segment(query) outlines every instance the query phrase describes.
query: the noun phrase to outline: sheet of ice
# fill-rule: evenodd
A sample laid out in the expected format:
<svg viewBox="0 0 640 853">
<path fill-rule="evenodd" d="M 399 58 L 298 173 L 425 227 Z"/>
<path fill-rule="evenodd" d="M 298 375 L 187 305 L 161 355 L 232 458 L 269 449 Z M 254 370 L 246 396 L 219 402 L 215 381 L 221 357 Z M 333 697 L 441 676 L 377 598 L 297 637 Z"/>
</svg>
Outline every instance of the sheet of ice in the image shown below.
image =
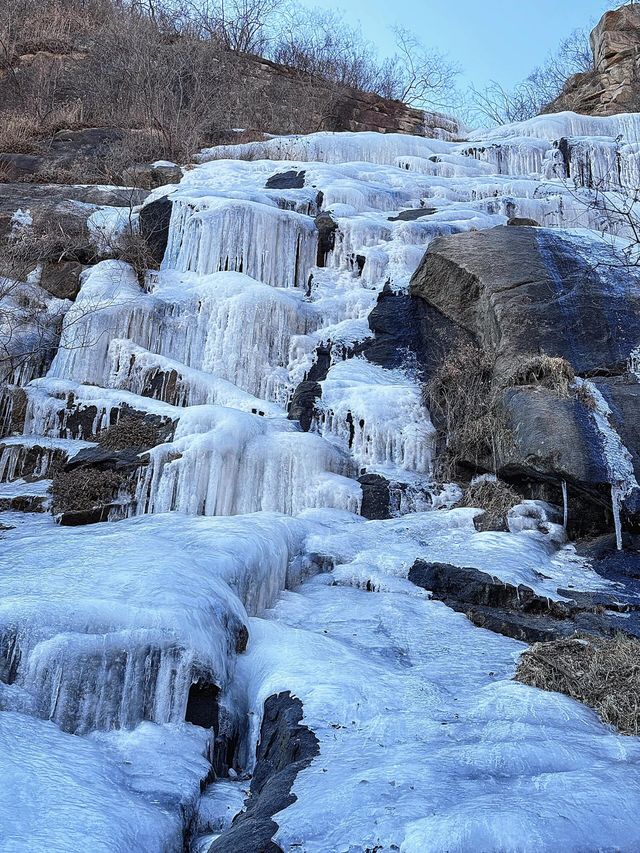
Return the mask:
<svg viewBox="0 0 640 853">
<path fill-rule="evenodd" d="M 640 142 L 640 119 L 637 113 L 620 114 L 608 117 L 587 116 L 569 112 L 559 113 L 542 115 L 520 123 L 503 125 L 493 128 L 474 131 L 468 136 L 471 141 L 490 141 L 526 137 L 534 137 L 552 142 L 563 137 L 586 136 L 615 138 L 621 136 L 628 142 Z"/>
<path fill-rule="evenodd" d="M 334 365 L 322 383 L 322 395 L 317 404 L 320 414 L 314 422 L 314 428 L 322 435 L 339 439 L 340 445 L 349 450 L 360 466 L 366 468 L 378 465 L 391 465 L 429 474 L 432 458 L 435 430 L 423 405 L 418 382 L 400 370 L 387 370 L 372 364 L 361 358 L 354 358 Z"/>
<path fill-rule="evenodd" d="M 178 425 L 174 440 L 150 451 L 150 463 L 142 475 L 136 499 L 139 513 L 179 511 L 194 515 L 233 515 L 261 511 L 276 511 L 294 514 L 312 506 L 327 506 L 358 511 L 362 494 L 358 484 L 346 478 L 352 473 L 352 463 L 348 456 L 317 435 L 298 431 L 293 421 L 262 418 L 232 409 L 213 406 L 201 406 L 186 410 Z"/>
<path fill-rule="evenodd" d="M 132 268 L 117 262 L 104 262 L 94 267 L 84 279 L 80 294 L 64 323 L 60 348 L 48 376 L 107 386 L 127 387 L 126 380 L 135 370 L 122 361 L 122 346 L 114 341 L 127 340 L 137 347 L 234 384 L 249 394 L 284 403 L 291 389 L 286 369 L 291 337 L 312 331 L 320 323 L 317 313 L 300 295 L 275 289 L 239 273 L 219 273 L 207 276 L 167 273 L 159 276 L 152 293 L 142 292 Z M 138 375 L 132 386 L 138 393 L 145 388 Z M 189 388 L 189 378 L 183 375 L 181 385 Z M 191 376 L 202 391 L 203 381 Z"/>
<path fill-rule="evenodd" d="M 2 712 L 0 716 L 0 817 L 2 853 L 23 853 L 27 850 L 46 850 L 57 853 L 86 849 L 87 844 L 100 853 L 181 853 L 183 846 L 183 824 L 189 812 L 193 813 L 202 778 L 206 775 L 208 763 L 203 757 L 205 732 L 190 726 L 183 729 L 145 725 L 130 733 L 110 733 L 100 740 L 82 738 L 64 733 L 50 722 L 16 713 Z"/>
<path fill-rule="evenodd" d="M 275 840 L 287 853 L 395 849 L 411 853 L 513 850 L 552 853 L 558 850 L 615 849 L 631 852 L 640 844 L 640 833 L 634 813 L 640 800 L 639 742 L 607 731 L 592 711 L 562 695 L 545 693 L 510 681 L 521 644 L 473 627 L 463 616 L 432 600 L 405 581 L 397 581 L 389 591 L 370 592 L 332 585 L 332 577 L 320 576 L 296 593 L 286 593 L 273 612 L 272 621 L 252 620 L 249 651 L 240 664 L 257 728 L 260 708 L 266 696 L 287 688 L 303 701 L 305 722 L 320 740 L 320 754 L 294 781 L 295 803 L 275 817 L 279 827 Z"/>
<path fill-rule="evenodd" d="M 268 514 L 232 519 L 189 518 L 173 513 L 81 528 L 47 527 L 46 548 L 42 548 L 41 530 L 24 525 L 8 532 L 2 544 L 10 547 L 0 565 L 0 645 L 10 679 L 34 697 L 40 715 L 55 720 L 62 728 L 74 732 L 134 726 L 145 718 L 161 723 L 183 721 L 190 684 L 200 676 L 224 687 L 233 674 L 238 638 L 247 617 L 271 605 L 285 584 L 289 560 L 297 553 L 308 525 L 290 518 Z"/>
</svg>

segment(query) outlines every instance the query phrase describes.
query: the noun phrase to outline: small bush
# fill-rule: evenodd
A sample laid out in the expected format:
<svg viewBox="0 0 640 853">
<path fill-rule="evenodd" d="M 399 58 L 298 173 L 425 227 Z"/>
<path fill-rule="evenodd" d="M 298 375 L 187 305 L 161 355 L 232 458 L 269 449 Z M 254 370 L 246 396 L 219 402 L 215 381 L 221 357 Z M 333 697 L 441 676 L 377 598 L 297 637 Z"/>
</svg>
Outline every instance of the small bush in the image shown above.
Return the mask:
<svg viewBox="0 0 640 853">
<path fill-rule="evenodd" d="M 620 634 L 612 638 L 582 636 L 545 643 L 537 643 L 521 656 L 516 676 L 517 680 L 525 684 L 549 691 L 561 692 L 593 708 L 604 722 L 616 728 L 624 734 L 637 736 L 640 732 L 640 639 Z"/>
<path fill-rule="evenodd" d="M 575 379 L 575 374 L 572 366 L 564 358 L 552 357 L 545 355 L 535 355 L 527 358 L 518 363 L 511 374 L 507 378 L 505 384 L 511 386 L 524 386 L 533 385 L 540 386 L 558 393 L 559 396 L 566 397 L 570 396 L 572 385 Z"/>
<path fill-rule="evenodd" d="M 470 343 L 459 347 L 448 355 L 425 388 L 425 403 L 434 417 L 441 437 L 442 451 L 439 456 L 438 478 L 445 481 L 455 479 L 460 465 L 497 468 L 509 435 L 500 414 L 492 384 L 494 360 L 486 351 Z"/>
<path fill-rule="evenodd" d="M 522 498 L 505 481 L 482 477 L 474 481 L 465 492 L 458 506 L 479 508 L 484 510 L 484 514 L 475 520 L 475 525 L 478 530 L 486 531 L 491 530 L 503 531 L 508 529 L 507 520 L 507 514 L 512 508 L 521 502 Z"/>
<path fill-rule="evenodd" d="M 0 115 L 0 152 L 27 154 L 38 153 L 41 149 L 40 141 L 41 133 L 41 127 L 36 117 L 17 111 L 3 111 Z"/>
<path fill-rule="evenodd" d="M 52 507 L 54 513 L 73 511 L 85 511 L 112 503 L 117 497 L 119 492 L 125 485 L 128 479 L 122 472 L 111 470 L 99 470 L 95 468 L 77 468 L 70 471 L 59 470 L 54 474 L 51 490 L 53 500 Z"/>
<path fill-rule="evenodd" d="M 131 449 L 136 450 L 145 450 L 167 441 L 173 429 L 173 425 L 169 422 L 155 420 L 135 412 L 125 412 L 116 423 L 112 425 L 99 436 L 99 443 L 103 448 L 116 451 Z"/>
</svg>

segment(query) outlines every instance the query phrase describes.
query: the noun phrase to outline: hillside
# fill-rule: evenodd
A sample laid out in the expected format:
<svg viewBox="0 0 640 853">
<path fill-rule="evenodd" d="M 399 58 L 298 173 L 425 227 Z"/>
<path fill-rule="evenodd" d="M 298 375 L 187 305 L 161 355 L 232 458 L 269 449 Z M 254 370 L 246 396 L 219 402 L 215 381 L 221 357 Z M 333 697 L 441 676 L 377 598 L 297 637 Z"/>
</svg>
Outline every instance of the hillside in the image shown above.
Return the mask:
<svg viewBox="0 0 640 853">
<path fill-rule="evenodd" d="M 111 0 L 69 1 L 76 17 L 54 18 L 30 44 L 16 38 L 2 79 L 5 147 L 0 206 L 0 853 L 558 853 L 640 850 L 640 242 L 635 202 L 640 174 L 640 112 L 595 116 L 563 111 L 493 128 L 464 132 L 454 121 L 298 68 L 225 47 L 211 37 Z"/>
<path fill-rule="evenodd" d="M 618 9 L 606 13 L 591 33 L 591 47 L 593 55 L 593 70 L 571 77 L 560 95 L 546 110 L 551 113 L 569 109 L 579 113 L 602 116 L 635 111 L 640 107 L 640 7 L 636 4 L 627 4 Z"/>
</svg>

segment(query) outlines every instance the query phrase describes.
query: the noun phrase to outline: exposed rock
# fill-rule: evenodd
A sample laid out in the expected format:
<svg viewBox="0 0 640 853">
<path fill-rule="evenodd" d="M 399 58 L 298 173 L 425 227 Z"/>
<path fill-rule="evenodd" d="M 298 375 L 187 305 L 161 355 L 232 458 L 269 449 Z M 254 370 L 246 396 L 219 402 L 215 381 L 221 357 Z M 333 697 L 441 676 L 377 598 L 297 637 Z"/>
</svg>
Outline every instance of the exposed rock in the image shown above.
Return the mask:
<svg viewBox="0 0 640 853">
<path fill-rule="evenodd" d="M 365 518 L 371 520 L 387 519 L 391 517 L 390 508 L 390 492 L 389 481 L 381 475 L 375 474 L 365 474 L 359 478 L 363 496 L 360 514 Z"/>
<path fill-rule="evenodd" d="M 299 189 L 304 187 L 305 183 L 305 171 L 290 170 L 285 172 L 277 173 L 268 178 L 265 185 L 269 189 Z"/>
<path fill-rule="evenodd" d="M 506 371 L 525 355 L 541 353 L 566 359 L 579 375 L 617 374 L 625 371 L 629 355 L 640 339 L 640 300 L 630 281 L 611 281 L 618 271 L 600 267 L 584 259 L 573 240 L 557 229 L 499 228 L 438 238 L 434 241 L 412 281 L 412 292 L 426 299 L 452 320 L 472 332 L 484 347 L 497 354 L 497 372 Z"/>
<path fill-rule="evenodd" d="M 612 524 L 610 493 L 611 474 L 605 454 L 605 443 L 593 416 L 593 401 L 569 390 L 572 373 L 592 378 L 612 409 L 611 423 L 634 458 L 637 478 L 640 473 L 640 432 L 637 421 L 640 384 L 626 371 L 630 355 L 640 339 L 640 301 L 634 278 L 610 266 L 587 263 L 584 257 L 585 245 L 566 234 L 542 228 L 499 228 L 435 239 L 412 281 L 412 291 L 478 342 L 493 366 L 491 393 L 495 394 L 498 420 L 506 431 L 497 456 L 497 475 L 511 482 L 525 496 L 558 502 L 561 480 L 569 482 L 571 495 L 570 533 L 602 532 Z M 526 366 L 540 364 L 540 357 L 557 360 L 549 362 L 565 374 L 547 382 Z M 460 471 L 493 470 L 494 458 L 477 457 L 459 460 Z M 640 518 L 640 498 L 631 493 L 625 501 L 626 523 L 636 524 Z M 447 345 L 439 349 L 441 360 L 456 349 Z M 544 482 L 556 481 L 555 493 L 550 495 Z M 427 342 L 432 338 L 427 323 L 421 332 Z"/>
<path fill-rule="evenodd" d="M 471 334 L 423 299 L 400 292 L 395 292 L 385 286 L 367 320 L 373 336 L 358 348 L 358 352 L 374 363 L 387 368 L 406 368 L 409 359 L 415 359 L 415 365 L 426 379 L 439 364 L 443 352 L 460 346 L 462 342 L 471 339 Z"/>
<path fill-rule="evenodd" d="M 436 212 L 436 208 L 432 208 L 424 207 L 426 208 L 410 209 L 400 211 L 397 216 L 392 217 L 388 217 L 388 220 L 392 222 L 399 221 L 406 221 L 408 222 L 415 221 L 423 217 L 431 215 Z"/>
<path fill-rule="evenodd" d="M 209 848 L 208 853 L 281 853 L 280 849 L 272 840 L 277 828 L 273 816 L 297 800 L 291 790 L 297 774 L 306 767 L 319 752 L 319 743 L 312 731 L 300 723 L 303 715 L 302 703 L 287 692 L 270 696 L 264 703 L 264 713 L 256 756 L 255 767 L 245 811 L 238 815 L 231 826 Z"/>
<path fill-rule="evenodd" d="M 431 592 L 434 599 L 441 601 L 456 611 L 464 613 L 477 626 L 529 643 L 544 641 L 570 636 L 579 630 L 601 635 L 612 635 L 620 631 L 640 637 L 640 605 L 636 596 L 632 594 L 579 593 L 572 590 L 557 590 L 567 600 L 553 600 L 535 593 L 530 587 L 505 583 L 475 568 L 462 568 L 442 563 L 429 563 L 419 560 L 410 568 L 409 581 Z M 622 620 L 616 613 L 630 614 Z"/>
<path fill-rule="evenodd" d="M 80 288 L 80 277 L 85 267 L 78 262 L 70 261 L 57 263 L 47 260 L 43 265 L 39 282 L 43 289 L 57 298 L 75 300 Z"/>
<path fill-rule="evenodd" d="M 295 390 L 288 408 L 288 418 L 291 420 L 298 420 L 302 428 L 305 432 L 309 431 L 313 418 L 316 400 L 322 395 L 322 388 L 318 381 L 303 381 L 297 386 Z"/>
<path fill-rule="evenodd" d="M 139 224 L 140 232 L 149 248 L 154 261 L 158 264 L 162 262 L 167 245 L 172 208 L 172 203 L 169 196 L 164 196 L 142 207 L 139 217 Z"/>
<path fill-rule="evenodd" d="M 176 164 L 154 163 L 144 163 L 140 164 L 136 164 L 125 169 L 122 173 L 122 181 L 125 185 L 152 189 L 169 184 L 176 184 L 181 181 L 183 174 L 182 168 Z"/>
<path fill-rule="evenodd" d="M 627 4 L 616 10 L 606 12 L 591 34 L 591 44 L 594 60 L 593 70 L 575 75 L 568 80 L 560 96 L 546 108 L 545 112 L 558 112 L 564 110 L 572 110 L 579 113 L 603 116 L 636 111 L 640 103 L 640 7 L 635 4 Z"/>
<path fill-rule="evenodd" d="M 333 250 L 335 243 L 336 233 L 338 229 L 338 224 L 328 212 L 322 212 L 315 217 L 315 222 L 318 232 L 317 266 L 321 267 L 325 267 L 327 255 Z"/>
<path fill-rule="evenodd" d="M 513 217 L 508 220 L 507 225 L 513 227 L 541 227 L 539 222 L 535 219 L 524 217 Z"/>
</svg>

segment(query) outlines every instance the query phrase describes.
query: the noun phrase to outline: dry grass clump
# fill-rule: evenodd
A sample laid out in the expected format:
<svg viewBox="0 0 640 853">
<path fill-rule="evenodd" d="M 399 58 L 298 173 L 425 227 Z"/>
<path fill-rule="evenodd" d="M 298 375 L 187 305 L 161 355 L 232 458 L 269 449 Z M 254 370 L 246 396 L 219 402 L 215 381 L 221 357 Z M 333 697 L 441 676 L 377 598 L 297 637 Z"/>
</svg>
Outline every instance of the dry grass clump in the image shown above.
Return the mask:
<svg viewBox="0 0 640 853">
<path fill-rule="evenodd" d="M 517 681 L 546 690 L 561 692 L 593 708 L 604 722 L 616 728 L 625 735 L 640 735 L 640 640 L 621 634 L 611 638 L 586 636 L 535 644 L 521 656 L 516 676 Z"/>
<path fill-rule="evenodd" d="M 51 488 L 52 498 L 52 508 L 54 513 L 73 511 L 86 511 L 112 503 L 126 483 L 126 475 L 121 472 L 112 470 L 99 470 L 95 468 L 77 468 L 70 471 L 58 470 L 54 475 Z"/>
<path fill-rule="evenodd" d="M 478 530 L 507 530 L 507 513 L 515 506 L 521 502 L 522 498 L 506 482 L 496 479 L 480 478 L 470 484 L 458 506 L 479 508 L 484 510 L 484 514 L 475 520 L 475 525 Z"/>
<path fill-rule="evenodd" d="M 26 154 L 37 153 L 40 149 L 39 139 L 41 135 L 41 126 L 36 117 L 17 110 L 3 111 L 0 123 L 0 152 Z"/>
<path fill-rule="evenodd" d="M 145 450 L 167 441 L 173 428 L 172 424 L 153 420 L 136 411 L 127 412 L 121 415 L 120 419 L 101 434 L 98 441 L 103 448 L 116 451 L 127 450 Z"/>
<path fill-rule="evenodd" d="M 425 388 L 425 403 L 434 417 L 442 439 L 443 448 L 440 455 L 438 477 L 446 481 L 455 478 L 459 464 L 496 469 L 503 450 L 509 439 L 508 431 L 500 415 L 492 382 L 495 359 L 482 349 L 469 343 L 459 347 L 448 355 Z"/>
<path fill-rule="evenodd" d="M 537 385 L 556 392 L 559 396 L 566 397 L 570 396 L 575 377 L 573 367 L 563 358 L 544 355 L 537 355 L 528 357 L 517 364 L 506 380 L 506 386 L 522 386 Z"/>
</svg>

